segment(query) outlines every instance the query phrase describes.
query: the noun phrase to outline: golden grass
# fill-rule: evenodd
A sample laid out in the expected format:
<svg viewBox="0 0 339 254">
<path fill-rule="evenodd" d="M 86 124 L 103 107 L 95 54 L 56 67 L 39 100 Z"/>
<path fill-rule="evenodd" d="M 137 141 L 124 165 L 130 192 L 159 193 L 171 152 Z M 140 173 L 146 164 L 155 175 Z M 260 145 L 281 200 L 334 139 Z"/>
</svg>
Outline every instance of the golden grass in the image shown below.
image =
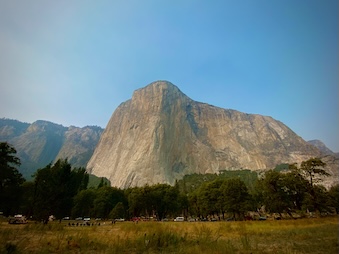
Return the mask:
<svg viewBox="0 0 339 254">
<path fill-rule="evenodd" d="M 55 222 L 45 225 L 30 223 L 26 225 L 10 225 L 3 221 L 0 225 L 0 253 L 193 253 L 306 253 L 339 253 L 338 240 L 338 217 L 272 221 L 221 222 L 140 222 L 136 224 L 132 222 L 125 222 L 113 224 L 109 222 L 103 223 L 99 226 L 85 226 L 71 227 L 64 223 Z"/>
</svg>

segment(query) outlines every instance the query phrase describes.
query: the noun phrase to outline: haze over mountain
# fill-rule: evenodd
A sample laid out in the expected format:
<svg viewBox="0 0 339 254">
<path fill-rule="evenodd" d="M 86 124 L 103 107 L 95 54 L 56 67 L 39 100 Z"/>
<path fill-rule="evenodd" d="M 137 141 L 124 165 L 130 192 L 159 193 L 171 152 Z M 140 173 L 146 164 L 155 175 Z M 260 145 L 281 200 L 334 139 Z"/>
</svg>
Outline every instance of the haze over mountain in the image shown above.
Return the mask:
<svg viewBox="0 0 339 254">
<path fill-rule="evenodd" d="M 325 155 L 330 155 L 334 156 L 339 157 L 339 153 L 336 153 L 334 152 L 330 149 L 320 140 L 309 140 L 311 141 L 307 141 L 311 144 L 316 147 Z"/>
<path fill-rule="evenodd" d="M 175 180 L 182 178 L 185 174 L 200 173 L 217 173 L 221 170 L 230 169 L 240 169 L 263 170 L 274 168 L 277 164 L 286 163 L 299 163 L 312 157 L 322 157 L 322 153 L 314 146 L 305 141 L 284 124 L 268 116 L 243 113 L 235 110 L 218 108 L 207 104 L 194 101 L 181 92 L 176 86 L 166 81 L 157 81 L 143 88 L 136 90 L 131 99 L 124 102 L 115 110 L 102 135 L 93 155 L 87 165 L 88 172 L 98 176 L 102 176 L 108 178 L 114 186 L 125 188 L 133 186 L 142 186 L 146 184 L 165 183 L 174 184 Z M 327 169 L 334 176 L 338 176 L 338 160 L 331 156 L 323 157 L 328 164 Z M 328 184 L 332 184 L 335 178 L 331 177 L 326 180 Z"/>
<path fill-rule="evenodd" d="M 75 167 L 85 167 L 93 152 L 103 130 L 102 128 L 94 126 L 88 126 L 81 128 L 72 126 L 68 127 L 46 121 L 39 120 L 31 124 L 4 118 L 0 120 L 0 141 L 5 141 L 14 146 L 17 151 L 17 155 L 21 161 L 20 171 L 26 179 L 30 179 L 32 174 L 39 168 L 45 167 L 49 163 L 54 162 L 60 158 L 67 159 Z"/>
</svg>

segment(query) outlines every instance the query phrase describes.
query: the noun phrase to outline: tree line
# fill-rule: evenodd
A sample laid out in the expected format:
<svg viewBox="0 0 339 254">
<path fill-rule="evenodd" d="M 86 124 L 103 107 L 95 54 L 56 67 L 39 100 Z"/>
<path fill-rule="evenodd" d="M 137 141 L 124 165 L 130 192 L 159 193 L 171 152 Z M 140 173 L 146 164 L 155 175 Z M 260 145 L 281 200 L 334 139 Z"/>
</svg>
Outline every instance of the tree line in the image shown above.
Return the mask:
<svg viewBox="0 0 339 254">
<path fill-rule="evenodd" d="M 87 217 L 109 219 L 143 217 L 147 218 L 152 217 L 159 220 L 169 217 L 183 216 L 201 219 L 207 218 L 241 220 L 251 211 L 262 211 L 263 206 L 266 213 L 287 214 L 311 212 L 330 213 L 339 213 L 339 185 L 332 186 L 329 190 L 319 184 L 322 176 L 330 175 L 324 170 L 325 163 L 316 157 L 303 162 L 299 166 L 295 164 L 287 165 L 288 171 L 274 170 L 269 170 L 260 177 L 254 177 L 255 172 L 247 171 L 241 171 L 229 173 L 223 172 L 219 175 L 194 175 L 185 177 L 173 186 L 165 184 L 158 184 L 150 186 L 128 188 L 124 190 L 109 186 L 102 180 L 97 187 L 88 188 L 89 177 L 84 168 L 73 168 L 67 159 L 61 159 L 36 171 L 33 181 L 26 181 L 19 172 L 17 168 L 20 164 L 15 148 L 6 142 L 0 142 L 0 212 L 7 216 L 19 213 L 36 220 L 47 222 L 50 215 L 54 215 L 58 220 L 67 217 Z M 194 184 L 189 179 L 193 179 Z"/>
</svg>

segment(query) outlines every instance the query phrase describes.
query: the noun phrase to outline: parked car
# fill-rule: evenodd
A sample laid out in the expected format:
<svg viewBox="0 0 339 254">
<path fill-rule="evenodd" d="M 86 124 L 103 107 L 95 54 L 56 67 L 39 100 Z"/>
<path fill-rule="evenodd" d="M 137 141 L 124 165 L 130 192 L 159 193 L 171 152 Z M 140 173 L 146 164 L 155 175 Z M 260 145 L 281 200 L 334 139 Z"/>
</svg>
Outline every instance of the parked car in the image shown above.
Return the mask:
<svg viewBox="0 0 339 254">
<path fill-rule="evenodd" d="M 10 217 L 8 221 L 9 224 L 26 224 L 27 222 L 26 217 L 22 215 L 15 215 L 14 217 Z"/>
<path fill-rule="evenodd" d="M 86 221 L 90 221 L 91 219 L 88 217 L 86 217 L 82 220 Z"/>
<path fill-rule="evenodd" d="M 184 221 L 184 217 L 177 217 L 173 220 L 176 222 L 183 222 Z"/>
</svg>

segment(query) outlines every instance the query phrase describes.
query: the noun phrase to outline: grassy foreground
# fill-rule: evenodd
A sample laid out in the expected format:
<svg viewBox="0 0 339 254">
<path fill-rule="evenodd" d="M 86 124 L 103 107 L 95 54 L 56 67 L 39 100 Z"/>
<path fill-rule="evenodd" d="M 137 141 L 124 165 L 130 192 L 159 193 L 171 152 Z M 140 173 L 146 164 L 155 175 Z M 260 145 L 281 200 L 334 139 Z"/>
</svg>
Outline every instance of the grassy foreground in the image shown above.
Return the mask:
<svg viewBox="0 0 339 254">
<path fill-rule="evenodd" d="M 0 222 L 0 253 L 190 253 L 194 254 L 201 253 L 339 253 L 338 236 L 338 217 L 321 218 L 273 221 L 214 222 L 140 222 L 136 224 L 132 222 L 121 222 L 114 225 L 109 222 L 101 222 L 101 226 L 68 226 L 66 222 L 59 223 L 55 222 L 44 225 L 31 223 L 24 225 L 10 225 L 6 222 Z"/>
</svg>

